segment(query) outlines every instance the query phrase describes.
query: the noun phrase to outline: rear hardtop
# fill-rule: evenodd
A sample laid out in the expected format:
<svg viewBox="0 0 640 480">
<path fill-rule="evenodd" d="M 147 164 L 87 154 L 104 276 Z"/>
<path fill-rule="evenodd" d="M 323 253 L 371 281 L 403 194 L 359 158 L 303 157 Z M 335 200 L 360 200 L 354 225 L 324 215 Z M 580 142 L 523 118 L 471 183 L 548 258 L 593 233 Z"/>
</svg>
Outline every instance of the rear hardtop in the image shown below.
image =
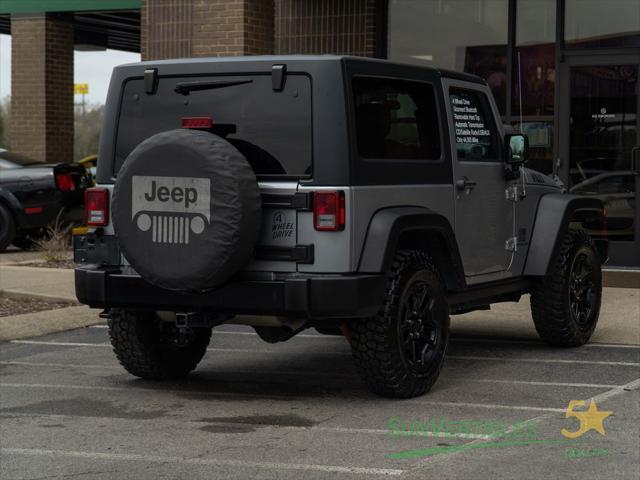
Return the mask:
<svg viewBox="0 0 640 480">
<path fill-rule="evenodd" d="M 279 144 L 286 146 L 288 113 L 289 108 L 298 108 L 291 116 L 289 143 L 300 143 L 300 151 L 289 149 L 288 157 L 308 157 L 308 166 L 290 174 L 283 169 L 274 175 L 268 175 L 275 170 L 269 170 L 262 180 L 267 180 L 271 177 L 299 181 L 313 185 L 343 185 L 349 182 L 349 141 L 343 72 L 344 57 L 328 56 L 262 56 L 252 57 L 182 59 L 143 62 L 118 66 L 113 71 L 106 104 L 99 153 L 98 184 L 112 184 L 124 159 L 122 149 L 129 151 L 147 135 L 180 127 L 180 120 L 207 107 L 216 123 L 216 100 L 206 95 L 237 95 L 239 113 L 258 102 L 273 97 L 274 101 L 255 108 L 254 116 L 258 114 L 269 128 L 280 128 Z M 230 81 L 239 85 L 183 94 L 175 91 L 176 85 L 209 81 Z M 241 104 L 245 93 L 259 90 L 260 94 L 254 101 L 248 100 Z M 283 89 L 278 91 L 278 76 L 283 69 L 282 65 L 284 69 Z M 295 107 L 294 97 L 303 97 L 304 107 Z M 233 104 L 227 101 L 226 112 L 233 113 Z M 133 122 L 126 119 L 134 111 L 138 117 Z M 152 129 L 145 131 L 149 123 L 155 123 Z M 309 131 L 301 134 L 299 129 L 308 127 Z"/>
</svg>

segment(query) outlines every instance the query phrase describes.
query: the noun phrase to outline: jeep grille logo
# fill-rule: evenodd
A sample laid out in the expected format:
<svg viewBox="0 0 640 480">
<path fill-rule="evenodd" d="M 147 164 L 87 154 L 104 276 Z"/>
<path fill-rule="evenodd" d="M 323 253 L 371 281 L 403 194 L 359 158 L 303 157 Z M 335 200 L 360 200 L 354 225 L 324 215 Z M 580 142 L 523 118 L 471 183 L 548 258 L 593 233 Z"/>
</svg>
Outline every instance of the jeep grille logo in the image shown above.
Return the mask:
<svg viewBox="0 0 640 480">
<path fill-rule="evenodd" d="M 199 234 L 203 232 L 206 226 L 210 221 L 210 179 L 206 178 L 149 176 L 132 176 L 132 219 L 143 233 L 150 230 L 153 243 L 188 244 L 190 233 Z"/>
</svg>

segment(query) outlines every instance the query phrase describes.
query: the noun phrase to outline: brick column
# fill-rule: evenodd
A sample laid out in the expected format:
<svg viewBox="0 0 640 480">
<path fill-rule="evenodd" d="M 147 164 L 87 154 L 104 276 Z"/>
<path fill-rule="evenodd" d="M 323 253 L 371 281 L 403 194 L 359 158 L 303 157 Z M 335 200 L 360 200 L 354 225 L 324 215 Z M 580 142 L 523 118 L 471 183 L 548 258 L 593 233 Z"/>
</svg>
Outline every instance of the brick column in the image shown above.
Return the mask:
<svg viewBox="0 0 640 480">
<path fill-rule="evenodd" d="M 185 57 L 250 55 L 272 54 L 274 50 L 274 0 L 142 0 L 141 6 L 142 60 Z"/>
<path fill-rule="evenodd" d="M 275 54 L 342 54 L 362 56 L 376 56 L 376 32 L 378 16 L 382 14 L 379 10 L 380 1 L 374 0 L 276 0 L 275 45 Z"/>
<path fill-rule="evenodd" d="M 11 106 L 12 112 L 9 133 L 12 150 L 43 162 L 73 162 L 74 124 L 73 100 L 74 40 L 72 24 L 60 17 L 39 14 L 37 15 L 12 15 L 11 22 L 12 48 L 12 85 Z"/>
</svg>

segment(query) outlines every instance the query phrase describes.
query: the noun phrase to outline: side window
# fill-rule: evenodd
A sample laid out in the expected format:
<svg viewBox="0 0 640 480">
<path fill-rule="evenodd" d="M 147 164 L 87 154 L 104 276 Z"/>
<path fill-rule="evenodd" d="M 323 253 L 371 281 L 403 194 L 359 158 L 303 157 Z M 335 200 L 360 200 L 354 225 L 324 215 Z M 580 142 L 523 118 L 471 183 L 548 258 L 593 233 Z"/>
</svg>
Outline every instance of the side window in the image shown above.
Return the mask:
<svg viewBox="0 0 640 480">
<path fill-rule="evenodd" d="M 357 145 L 359 156 L 366 159 L 431 160 L 439 159 L 441 154 L 440 132 L 433 86 L 427 83 L 388 79 L 356 76 L 353 80 L 355 103 Z"/>
<path fill-rule="evenodd" d="M 481 92 L 451 88 L 450 93 L 450 99 L 453 118 L 453 125 L 456 141 L 457 156 L 459 160 L 468 161 L 499 161 L 497 142 L 498 136 L 487 96 Z"/>
</svg>

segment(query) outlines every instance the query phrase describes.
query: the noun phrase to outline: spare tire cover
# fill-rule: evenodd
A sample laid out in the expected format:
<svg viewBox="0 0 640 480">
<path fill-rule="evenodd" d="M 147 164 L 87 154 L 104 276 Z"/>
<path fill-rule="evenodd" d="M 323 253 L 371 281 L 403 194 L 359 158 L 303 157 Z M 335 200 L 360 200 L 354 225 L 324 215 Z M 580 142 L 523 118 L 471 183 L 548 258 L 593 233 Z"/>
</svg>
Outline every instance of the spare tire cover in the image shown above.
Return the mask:
<svg viewBox="0 0 640 480">
<path fill-rule="evenodd" d="M 237 149 L 224 139 L 208 132 L 191 130 L 173 130 L 154 135 L 141 143 L 130 153 L 118 174 L 113 194 L 112 215 L 115 232 L 124 256 L 138 273 L 151 284 L 171 290 L 184 291 L 202 291 L 222 284 L 251 258 L 261 225 L 261 198 L 255 175 L 248 162 Z"/>
</svg>

